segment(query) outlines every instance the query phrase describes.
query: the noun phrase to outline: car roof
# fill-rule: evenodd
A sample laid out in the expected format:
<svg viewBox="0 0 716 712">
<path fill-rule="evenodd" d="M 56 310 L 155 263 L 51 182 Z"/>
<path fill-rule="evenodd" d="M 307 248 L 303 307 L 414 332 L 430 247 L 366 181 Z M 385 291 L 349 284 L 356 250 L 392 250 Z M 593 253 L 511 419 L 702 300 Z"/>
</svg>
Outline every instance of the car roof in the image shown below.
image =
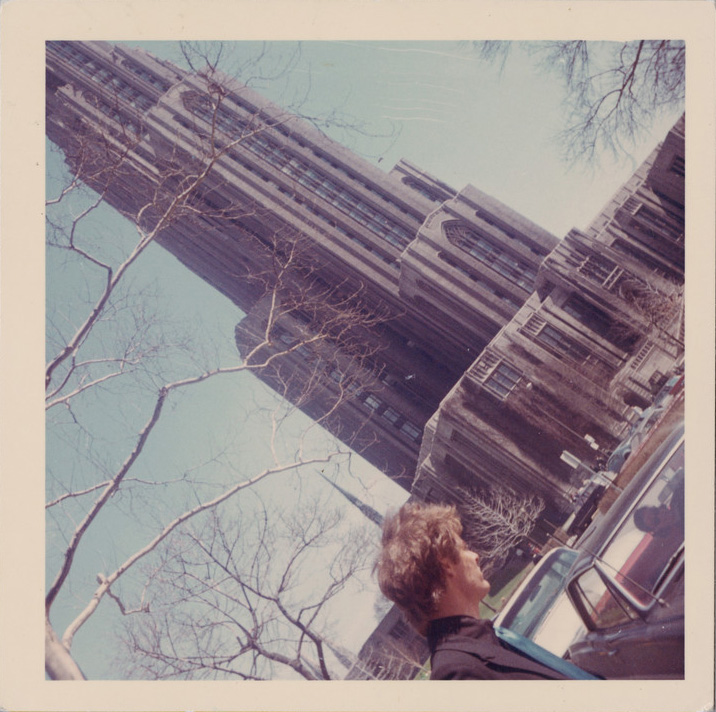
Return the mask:
<svg viewBox="0 0 716 712">
<path fill-rule="evenodd" d="M 684 425 L 682 421 L 675 427 L 667 438 L 655 451 L 647 461 L 639 470 L 605 515 L 587 529 L 584 535 L 576 544 L 576 548 L 582 552 L 573 567 L 573 571 L 581 569 L 583 563 L 592 559 L 594 555 L 599 555 L 605 546 L 611 539 L 619 524 L 636 503 L 639 495 L 647 484 L 651 481 L 654 471 L 659 465 L 680 442 L 684 436 Z"/>
</svg>

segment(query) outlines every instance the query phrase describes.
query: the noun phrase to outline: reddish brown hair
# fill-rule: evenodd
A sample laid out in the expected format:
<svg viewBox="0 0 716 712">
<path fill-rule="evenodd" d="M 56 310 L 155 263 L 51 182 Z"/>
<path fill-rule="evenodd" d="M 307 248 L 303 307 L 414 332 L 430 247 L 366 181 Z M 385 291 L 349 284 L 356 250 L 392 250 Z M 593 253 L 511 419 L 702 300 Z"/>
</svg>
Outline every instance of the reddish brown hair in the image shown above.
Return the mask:
<svg viewBox="0 0 716 712">
<path fill-rule="evenodd" d="M 445 562 L 457 560 L 462 546 L 462 525 L 454 506 L 407 503 L 396 513 L 386 518 L 383 528 L 381 553 L 375 567 L 380 588 L 383 594 L 401 608 L 411 623 L 419 632 L 424 633 L 427 623 L 434 615 L 438 601 L 445 588 Z"/>
</svg>

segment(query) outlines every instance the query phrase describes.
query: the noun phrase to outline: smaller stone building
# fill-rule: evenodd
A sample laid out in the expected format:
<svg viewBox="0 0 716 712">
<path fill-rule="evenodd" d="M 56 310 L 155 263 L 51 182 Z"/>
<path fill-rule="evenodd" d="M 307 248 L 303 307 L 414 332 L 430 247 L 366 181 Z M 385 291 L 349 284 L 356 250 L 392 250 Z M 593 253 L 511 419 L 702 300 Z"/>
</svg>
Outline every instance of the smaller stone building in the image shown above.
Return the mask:
<svg viewBox="0 0 716 712">
<path fill-rule="evenodd" d="M 458 488 L 484 490 L 496 485 L 543 497 L 547 505 L 535 536 L 544 536 L 569 514 L 572 468 L 566 460 L 594 467 L 622 438 L 635 406 L 645 408 L 672 371 L 682 364 L 684 355 L 683 302 L 684 232 L 684 122 L 683 118 L 585 231 L 572 230 L 543 260 L 536 277 L 534 293 L 494 337 L 446 397 L 425 428 L 413 495 L 427 501 L 455 501 Z"/>
<path fill-rule="evenodd" d="M 414 679 L 429 657 L 429 652 L 425 638 L 412 629 L 396 605 L 392 605 L 388 612 L 364 644 L 359 652 L 358 658 L 345 677 L 346 680 L 407 680 Z"/>
</svg>

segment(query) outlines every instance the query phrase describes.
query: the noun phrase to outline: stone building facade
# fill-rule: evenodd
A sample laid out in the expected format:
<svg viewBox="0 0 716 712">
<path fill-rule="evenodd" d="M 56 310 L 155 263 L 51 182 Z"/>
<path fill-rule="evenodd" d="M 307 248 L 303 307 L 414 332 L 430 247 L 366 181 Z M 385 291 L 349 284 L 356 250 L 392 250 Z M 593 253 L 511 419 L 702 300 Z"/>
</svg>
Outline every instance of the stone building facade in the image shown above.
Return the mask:
<svg viewBox="0 0 716 712">
<path fill-rule="evenodd" d="M 195 210 L 178 217 L 158 235 L 158 242 L 248 314 L 237 330 L 237 345 L 244 356 L 264 337 L 267 314 L 264 284 L 255 277 L 270 270 L 277 251 L 300 247 L 313 287 L 338 300 L 359 294 L 362 306 L 383 316 L 365 336 L 372 357 L 349 367 L 348 379 L 356 392 L 323 423 L 407 489 L 411 486 L 424 425 L 461 374 L 531 293 L 539 264 L 558 239 L 474 188 L 458 192 L 403 160 L 388 173 L 354 155 L 313 127 L 237 82 L 215 74 L 208 80 L 141 52 L 99 42 L 49 42 L 47 56 L 47 135 L 64 150 L 69 164 L 114 207 L 130 217 L 153 195 L 159 196 L 142 217 L 148 224 L 190 172 L 200 172 L 211 160 L 213 167 L 193 197 Z M 269 369 L 256 374 L 277 389 L 283 387 L 286 371 L 292 371 L 294 384 L 309 378 L 319 383 L 314 398 L 301 398 L 300 408 L 319 418 L 346 382 L 335 378 L 336 364 L 350 362 L 350 356 L 318 354 L 290 347 L 291 341 L 312 328 L 306 315 L 295 311 L 283 317 L 267 349 L 290 351 L 281 372 Z M 442 222 L 459 219 L 466 228 L 442 230 Z M 303 287 L 294 279 L 293 294 Z"/>
<path fill-rule="evenodd" d="M 562 241 L 471 185 L 458 192 L 404 160 L 387 174 L 232 79 L 191 74 L 142 52 L 100 42 L 52 42 L 48 44 L 47 134 L 63 149 L 70 164 L 119 211 L 129 215 L 141 208 L 152 193 L 159 196 L 152 209 L 169 199 L 187 172 L 214 163 L 195 196 L 194 213 L 180 216 L 159 233 L 158 242 L 247 313 L 236 332 L 238 348 L 246 356 L 264 337 L 268 311 L 264 286 L 255 276 L 272 268 L 275 251 L 300 244 L 313 281 L 335 300 L 359 294 L 361 307 L 383 315 L 353 338 L 370 345 L 370 356 L 358 362 L 339 345 L 330 355 L 290 346 L 312 328 L 309 316 L 296 309 L 282 316 L 265 350 L 288 351 L 282 369 L 265 369 L 258 376 L 296 401 L 313 418 L 327 417 L 323 424 L 408 489 L 418 464 L 414 494 L 427 499 L 449 497 L 456 483 L 484 488 L 494 482 L 545 496 L 548 520 L 557 522 L 566 507 L 568 466 L 559 458 L 565 450 L 588 463 L 619 440 L 633 405 L 642 406 L 683 355 L 684 119 L 680 122 L 585 231 L 572 230 Z M 298 385 L 310 379 L 318 385 L 310 399 L 286 386 L 289 370 Z M 348 382 L 352 391 L 337 410 L 331 407 Z M 294 278 L 292 291 L 302 289 L 301 278 Z"/>
<path fill-rule="evenodd" d="M 560 523 L 569 509 L 571 467 L 562 457 L 565 451 L 589 466 L 611 451 L 625 431 L 633 406 L 646 407 L 672 370 L 683 362 L 684 176 L 684 121 L 683 117 L 584 233 L 573 229 L 541 263 L 535 291 L 468 369 L 427 424 L 413 494 L 427 500 L 454 500 L 457 487 L 480 490 L 498 484 L 542 495 L 546 502 L 545 523 Z"/>
<path fill-rule="evenodd" d="M 159 232 L 158 242 L 247 314 L 236 329 L 236 344 L 244 357 L 261 343 L 272 306 L 258 275 L 271 268 L 278 250 L 299 246 L 311 276 L 308 287 L 295 275 L 287 287 L 288 298 L 301 289 L 323 290 L 333 300 L 359 295 L 359 305 L 382 318 L 356 329 L 352 339 L 368 345 L 367 357 L 357 359 L 349 348 L 324 342 L 318 351 L 296 346 L 314 326 L 311 313 L 288 309 L 274 326 L 263 354 L 285 352 L 277 367 L 257 374 L 422 500 L 456 501 L 460 487 L 481 490 L 497 484 L 544 497 L 547 506 L 538 530 L 545 536 L 568 515 L 570 467 L 561 456 L 566 452 L 591 465 L 620 439 L 635 406 L 644 407 L 669 373 L 683 362 L 684 198 L 684 118 L 584 231 L 572 230 L 562 241 L 471 185 L 457 191 L 403 159 L 388 173 L 354 155 L 310 125 L 233 80 L 192 74 L 143 52 L 101 42 L 49 42 L 47 48 L 47 136 L 64 151 L 68 165 L 119 211 L 131 218 L 154 196 L 152 207 L 141 215 L 147 226 L 191 170 L 200 171 L 211 159 L 213 168 L 193 197 L 195 211 L 185 212 Z M 400 677 L 426 654 L 394 610 L 367 643 L 353 677 Z M 377 652 L 386 643 L 403 645 L 405 655 L 389 655 L 398 668 L 390 672 Z M 309 399 L 300 384 L 316 382 Z M 351 395 L 334 411 L 337 393 Z"/>
</svg>

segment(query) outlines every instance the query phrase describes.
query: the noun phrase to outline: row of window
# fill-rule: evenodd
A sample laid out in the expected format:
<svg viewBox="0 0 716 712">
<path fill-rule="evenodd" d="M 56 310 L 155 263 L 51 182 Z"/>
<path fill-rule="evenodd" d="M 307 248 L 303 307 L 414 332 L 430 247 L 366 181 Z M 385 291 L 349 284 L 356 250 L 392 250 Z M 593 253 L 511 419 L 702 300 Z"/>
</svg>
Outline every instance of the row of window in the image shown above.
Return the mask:
<svg viewBox="0 0 716 712">
<path fill-rule="evenodd" d="M 544 323 L 540 316 L 535 315 L 536 323 L 541 323 L 539 327 L 531 329 L 529 321 L 524 328 L 522 333 L 528 333 L 538 343 L 547 350 L 558 355 L 566 356 L 576 363 L 581 364 L 589 362 L 591 355 L 589 350 L 550 324 Z M 488 375 L 482 379 L 485 388 L 501 399 L 505 399 L 509 395 L 519 382 L 523 374 L 513 366 L 503 360 L 498 360 L 495 354 L 487 354 L 483 359 L 486 363 L 479 364 L 481 372 Z M 566 311 L 574 313 L 568 304 Z"/>
<path fill-rule="evenodd" d="M 628 256 L 639 261 L 652 272 L 664 276 L 670 276 L 671 272 L 665 268 L 664 264 L 655 259 L 650 255 L 630 242 L 619 238 L 616 233 L 610 232 L 610 237 L 615 238 L 610 247 L 615 251 Z"/>
<path fill-rule="evenodd" d="M 503 360 L 495 367 L 483 383 L 484 387 L 498 397 L 503 400 L 509 395 L 519 382 L 522 376 L 521 372 Z"/>
<path fill-rule="evenodd" d="M 156 76 L 140 65 L 135 64 L 130 61 L 123 61 L 121 65 L 128 69 L 144 81 L 152 85 L 158 89 L 163 93 L 169 89 L 169 83 L 162 79 Z"/>
<path fill-rule="evenodd" d="M 684 233 L 683 229 L 676 225 L 671 224 L 651 210 L 643 206 L 639 210 L 634 216 L 630 224 L 633 229 L 640 230 L 653 238 L 664 238 L 674 242 L 682 242 L 684 238 Z"/>
<path fill-rule="evenodd" d="M 438 257 L 451 267 L 467 277 L 472 281 L 479 284 L 480 288 L 492 294 L 513 308 L 518 309 L 522 306 L 522 302 L 515 299 L 511 296 L 503 292 L 486 281 L 477 273 L 472 270 L 469 270 L 460 265 L 448 255 L 442 251 Z"/>
<path fill-rule="evenodd" d="M 146 111 L 154 105 L 155 101 L 116 75 L 114 71 L 102 65 L 80 50 L 75 43 L 62 41 L 50 43 L 53 49 L 57 50 L 61 55 L 75 66 L 84 74 L 117 97 L 141 110 Z M 145 70 L 142 74 L 149 74 Z M 130 69 L 134 69 L 132 66 L 128 65 Z"/>
<path fill-rule="evenodd" d="M 607 289 L 610 289 L 624 272 L 624 270 L 618 267 L 616 263 L 602 255 L 596 254 L 591 254 L 586 257 L 577 268 L 578 272 L 582 274 L 592 281 L 603 286 Z"/>
<path fill-rule="evenodd" d="M 583 325 L 601 337 L 618 347 L 626 351 L 630 351 L 639 339 L 639 334 L 626 325 L 616 322 L 604 311 L 585 299 L 577 293 L 571 295 L 562 306 L 562 310 Z"/>
<path fill-rule="evenodd" d="M 363 390 L 358 384 L 351 381 L 346 389 L 350 391 L 355 392 L 356 396 L 367 409 L 385 420 L 413 441 L 419 441 L 421 437 L 421 430 L 413 423 L 392 407 L 387 405 L 384 401 L 374 394 Z M 346 379 L 346 375 L 337 370 L 333 370 L 330 374 L 331 378 L 339 384 Z"/>
<path fill-rule="evenodd" d="M 422 432 L 416 425 L 373 393 L 364 389 L 360 383 L 354 378 L 336 368 L 332 368 L 328 373 L 329 377 L 336 383 L 344 387 L 347 392 L 352 394 L 365 408 L 389 423 L 410 439 L 416 442 L 420 440 Z M 274 335 L 278 336 L 281 343 L 288 347 L 295 347 L 298 338 L 278 325 L 273 327 Z M 314 359 L 315 355 L 304 345 L 300 345 L 293 351 L 306 360 Z"/>
<path fill-rule="evenodd" d="M 249 123 L 230 113 L 223 105 L 215 112 L 208 97 L 188 91 L 183 97 L 185 106 L 197 116 L 229 135 L 244 134 L 241 145 L 306 188 L 350 217 L 384 240 L 401 249 L 408 245 L 414 237 L 412 233 L 383 213 L 364 201 L 357 195 L 347 190 L 330 176 L 309 165 L 301 158 L 269 138 L 257 123 Z"/>
<path fill-rule="evenodd" d="M 515 257 L 473 229 L 459 222 L 450 222 L 443 227 L 448 240 L 513 283 L 529 291 L 533 291 L 537 273 L 536 268 Z"/>
<path fill-rule="evenodd" d="M 674 215 L 661 206 L 662 213 L 660 214 L 655 210 L 633 196 L 625 201 L 623 208 L 632 216 L 629 223 L 631 228 L 644 232 L 652 238 L 664 238 L 674 241 L 683 241 L 683 218 Z"/>
<path fill-rule="evenodd" d="M 395 202 L 391 194 L 377 189 L 362 179 L 360 173 L 354 173 L 335 162 L 330 154 L 323 153 L 311 147 L 312 154 L 322 162 L 331 168 L 334 173 L 339 173 L 346 177 L 353 184 L 359 186 L 367 192 L 374 195 L 389 205 L 392 209 L 421 220 L 425 217 L 421 214 L 412 213 L 403 206 Z M 301 138 L 290 130 L 290 122 L 274 123 L 272 128 L 293 143 L 303 149 L 309 148 Z M 250 115 L 257 116 L 258 110 L 238 96 L 232 94 L 230 99 Z M 238 118 L 227 111 L 234 127 L 237 125 Z"/>
<path fill-rule="evenodd" d="M 140 136 L 143 130 L 140 123 L 128 117 L 121 112 L 116 104 L 111 104 L 95 94 L 89 92 L 84 95 L 87 102 L 92 106 L 100 111 L 106 116 L 121 125 L 124 130 L 132 132 L 136 136 Z"/>
<path fill-rule="evenodd" d="M 548 349 L 559 354 L 563 354 L 577 363 L 583 363 L 590 357 L 590 351 L 549 324 L 545 324 L 535 336 L 535 340 Z"/>
<path fill-rule="evenodd" d="M 336 230 L 358 244 L 366 251 L 374 255 L 393 269 L 399 270 L 400 268 L 396 258 L 379 251 L 359 236 L 336 224 L 332 217 L 317 209 L 315 205 L 306 201 L 302 194 L 288 190 L 271 179 L 269 175 L 258 170 L 253 166 L 241 161 L 235 155 L 231 157 L 247 172 L 254 173 L 269 185 L 298 204 L 309 210 L 332 228 Z M 206 202 L 214 207 L 210 198 L 205 198 Z"/>
</svg>

